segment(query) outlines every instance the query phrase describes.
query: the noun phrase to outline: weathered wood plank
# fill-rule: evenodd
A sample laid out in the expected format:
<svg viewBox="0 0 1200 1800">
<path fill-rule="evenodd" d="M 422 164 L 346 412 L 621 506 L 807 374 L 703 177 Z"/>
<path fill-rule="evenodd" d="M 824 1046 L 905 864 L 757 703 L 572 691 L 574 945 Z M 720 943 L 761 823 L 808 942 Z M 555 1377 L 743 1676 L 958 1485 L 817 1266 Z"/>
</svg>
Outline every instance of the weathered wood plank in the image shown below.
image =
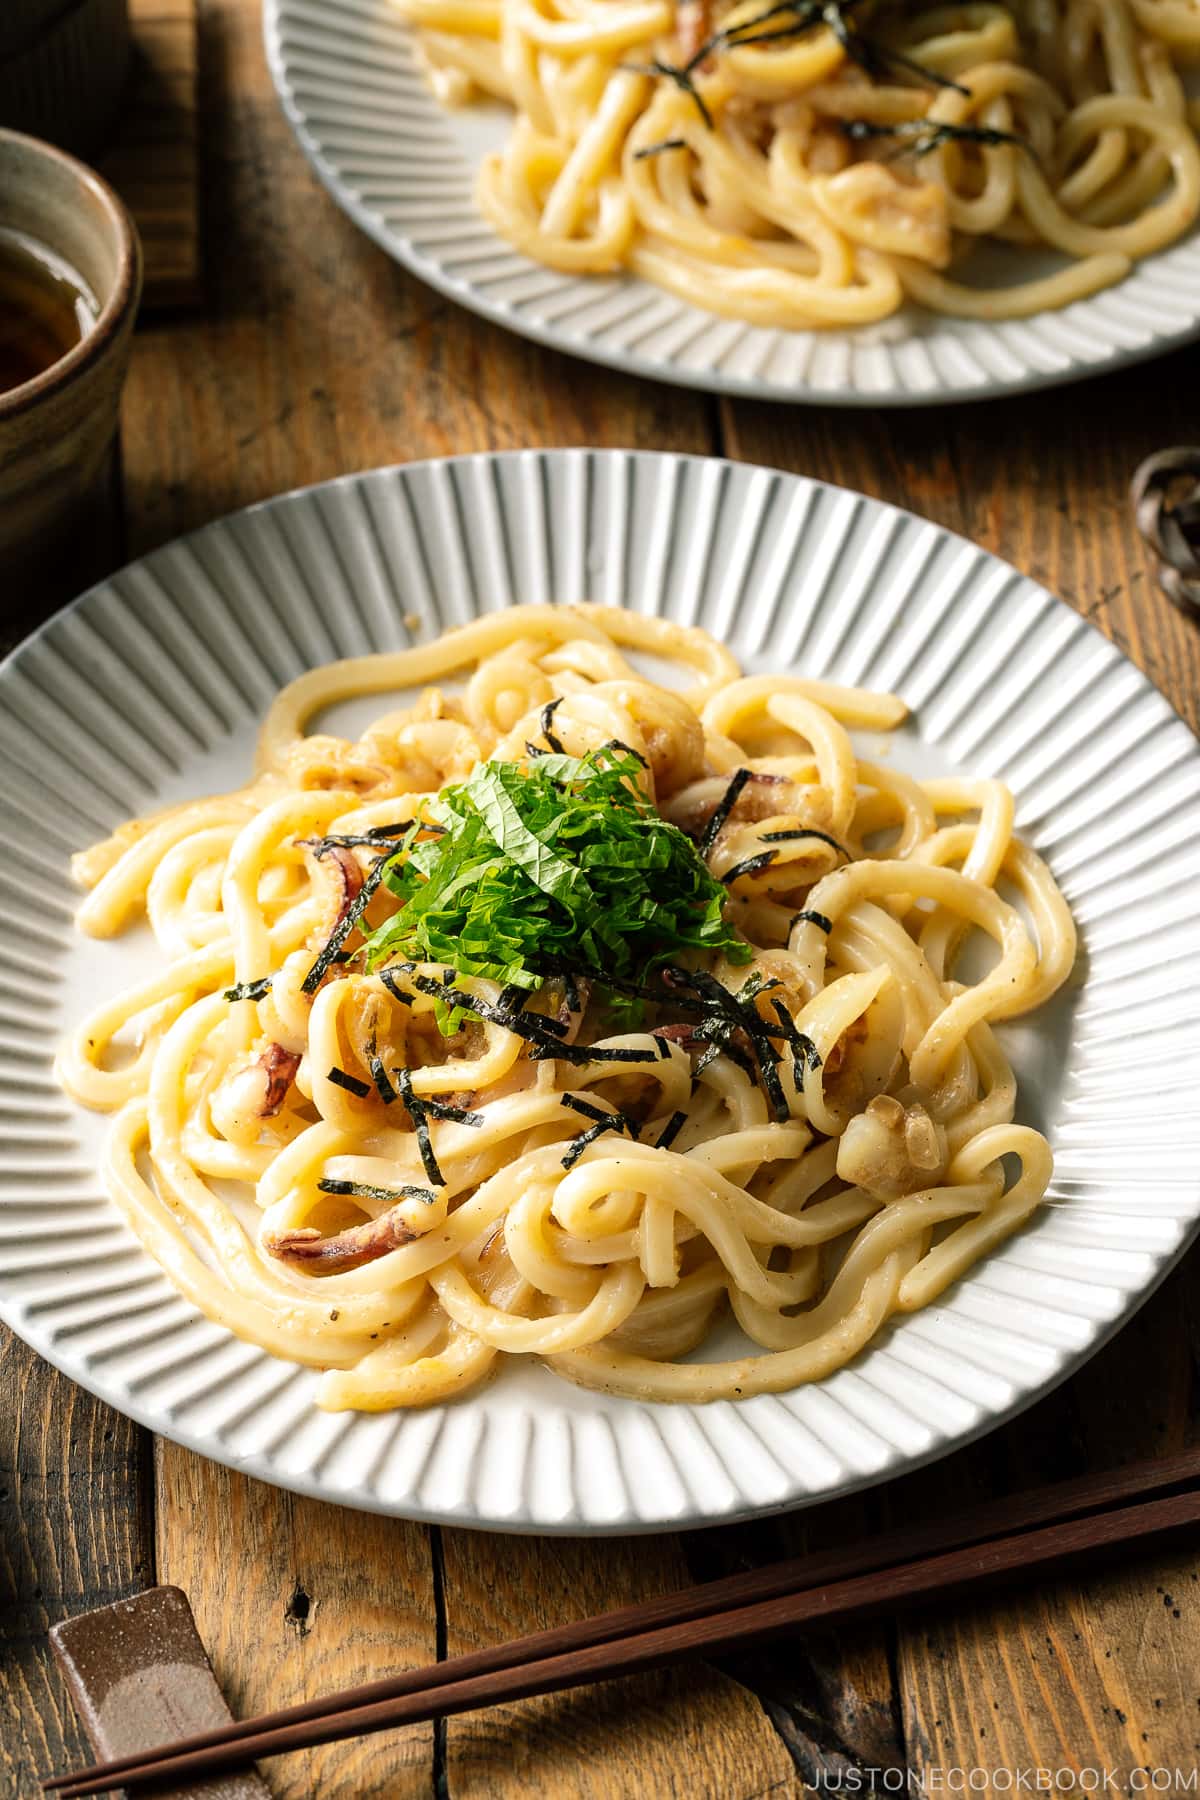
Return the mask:
<svg viewBox="0 0 1200 1800">
<path fill-rule="evenodd" d="M 128 204 L 140 231 L 144 253 L 144 309 L 193 305 L 201 299 L 201 198 L 199 188 L 197 85 L 198 24 L 196 0 L 129 0 L 135 47 L 134 71 L 114 140 L 105 153 L 99 167 Z"/>
<path fill-rule="evenodd" d="M 1200 1750 L 1198 1660 L 1200 1597 L 1194 1552 L 1184 1552 L 1152 1564 L 1140 1562 L 1098 1577 L 1086 1590 L 1064 1583 L 934 1622 L 925 1633 L 907 1633 L 901 1664 L 910 1769 L 915 1779 L 947 1785 L 950 1769 L 1049 1770 L 1065 1788 L 1074 1776 L 1102 1790 L 1106 1771 L 1125 1793 L 1135 1772 L 1171 1771 L 1168 1793 L 1185 1791 L 1174 1772 L 1188 1779 Z"/>
<path fill-rule="evenodd" d="M 1136 1767 L 1193 1769 L 1200 1744 L 1200 1576 L 1194 1551 L 1131 1564 L 1081 1582 L 1017 1591 L 1003 1601 L 914 1624 L 899 1635 L 898 1663 L 909 1764 L 914 1771 L 980 1766 L 1116 1769 L 1126 1784 Z M 978 1492 L 996 1493 L 1182 1447 L 1197 1438 L 1193 1384 L 1200 1361 L 1200 1260 L 1194 1253 L 1120 1335 L 1074 1378 L 1028 1413 L 950 1463 L 922 1472 L 887 1496 L 894 1517 L 938 1509 L 940 1477 L 964 1467 Z"/>
<path fill-rule="evenodd" d="M 787 1750 L 754 1697 L 727 1675 L 701 1666 L 601 1685 L 593 1690 L 520 1702 L 449 1722 L 446 1765 L 448 1792 L 457 1800 L 520 1800 L 534 1792 L 564 1800 L 622 1800 L 626 1796 L 720 1796 L 722 1800 L 755 1800 L 761 1795 L 796 1796 L 804 1791 Z M 685 1583 L 689 1574 L 677 1538 L 588 1541 L 560 1539 L 498 1541 L 490 1536 L 457 1531 L 443 1533 L 449 1654 L 455 1654 L 571 1620 L 600 1607 L 617 1607 Z"/>
<path fill-rule="evenodd" d="M 10 1800 L 33 1800 L 42 1775 L 85 1759 L 88 1747 L 48 1643 L 47 1630 L 57 1620 L 138 1591 L 153 1579 L 153 1544 L 148 1491 L 149 1436 L 61 1376 L 0 1327 L 0 1795 Z"/>
<path fill-rule="evenodd" d="M 47 1627 L 58 1620 L 137 1591 L 153 1579 L 153 1531 L 150 1502 L 152 1445 L 150 1436 L 57 1373 L 0 1324 L 0 1800 L 27 1800 L 38 1793 L 38 1776 L 84 1758 L 88 1746 L 46 1637 Z M 0 654 L 6 654 L 80 587 L 99 579 L 124 559 L 118 460 L 114 454 L 65 566 L 19 593 L 8 592 L 0 630 Z"/>
<path fill-rule="evenodd" d="M 235 1716 L 248 1716 L 436 1660 L 437 1646 L 431 1558 L 424 1528 L 326 1505 L 275 1490 L 160 1441 L 156 1483 L 159 1577 L 186 1590 L 215 1672 Z M 429 1794 L 433 1727 L 421 1726 L 397 1733 L 320 1747 L 264 1765 L 263 1772 L 277 1800 L 305 1800 L 314 1795 L 346 1800 L 377 1793 L 412 1800 Z"/>
<path fill-rule="evenodd" d="M 270 85 L 261 45 L 259 7 L 248 0 L 210 0 L 202 15 L 201 74 L 204 167 L 202 177 L 213 245 L 204 315 L 149 323 L 139 334 L 125 402 L 123 436 L 131 555 L 206 520 L 289 488 L 363 468 L 421 457 L 534 445 L 602 444 L 711 449 L 713 408 L 703 399 L 658 389 L 547 351 L 470 316 L 419 284 L 365 239 L 323 193 L 287 126 Z"/>
<path fill-rule="evenodd" d="M 872 1623 L 831 1634 L 808 1634 L 794 1643 L 724 1658 L 719 1667 L 753 1692 L 786 1746 L 799 1777 L 810 1787 L 834 1786 L 866 1768 L 901 1771 L 905 1766 L 888 1632 Z M 855 1541 L 879 1531 L 883 1503 L 870 1492 L 817 1508 L 745 1525 L 688 1534 L 682 1541 L 689 1572 L 693 1580 L 714 1579 L 737 1571 Z"/>
</svg>

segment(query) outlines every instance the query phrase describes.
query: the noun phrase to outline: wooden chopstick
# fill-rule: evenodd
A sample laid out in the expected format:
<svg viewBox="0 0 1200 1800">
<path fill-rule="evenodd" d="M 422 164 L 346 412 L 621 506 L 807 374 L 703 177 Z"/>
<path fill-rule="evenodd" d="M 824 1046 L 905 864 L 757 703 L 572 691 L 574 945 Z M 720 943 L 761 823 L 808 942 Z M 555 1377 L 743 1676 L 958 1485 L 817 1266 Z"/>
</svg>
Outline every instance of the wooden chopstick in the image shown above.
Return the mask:
<svg viewBox="0 0 1200 1800">
<path fill-rule="evenodd" d="M 841 1621 L 967 1589 L 1025 1570 L 1043 1572 L 1125 1544 L 1144 1543 L 1200 1522 L 1200 1491 L 1169 1492 L 1200 1475 L 1200 1452 L 1190 1452 L 987 1505 L 957 1520 L 937 1522 L 896 1535 L 887 1547 L 893 1565 L 877 1568 L 879 1544 L 795 1561 L 733 1577 L 356 1689 L 48 1781 L 45 1788 L 68 1798 L 145 1780 L 192 1778 L 290 1750 L 661 1666 L 687 1657 L 710 1655 L 805 1624 Z"/>
</svg>

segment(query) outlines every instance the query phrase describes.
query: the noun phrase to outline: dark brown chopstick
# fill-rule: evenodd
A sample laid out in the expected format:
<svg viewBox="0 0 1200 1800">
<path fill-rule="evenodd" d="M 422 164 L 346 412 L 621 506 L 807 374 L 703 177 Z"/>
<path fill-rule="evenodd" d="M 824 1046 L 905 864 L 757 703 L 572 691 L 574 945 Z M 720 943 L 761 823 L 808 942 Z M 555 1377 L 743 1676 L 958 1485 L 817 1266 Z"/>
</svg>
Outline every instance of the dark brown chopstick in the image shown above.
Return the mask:
<svg viewBox="0 0 1200 1800">
<path fill-rule="evenodd" d="M 1142 1545 L 1200 1523 L 1200 1490 L 1162 1495 L 1162 1490 L 1196 1478 L 1200 1454 L 1190 1453 L 987 1506 L 968 1516 L 970 1531 L 999 1522 L 1010 1530 L 989 1542 L 960 1542 L 968 1519 L 921 1527 L 893 1538 L 888 1552 L 958 1532 L 960 1547 L 863 1572 L 864 1552 L 838 1552 L 729 1578 L 659 1600 L 344 1693 L 209 1735 L 201 1746 L 168 1745 L 45 1784 L 69 1798 L 143 1780 L 195 1778 L 269 1755 L 661 1666 L 685 1658 L 715 1654 L 807 1624 L 838 1622 L 987 1584 L 1008 1574 L 1052 1572 L 1125 1543 Z M 1011 1524 L 1037 1506 L 1043 1515 L 1049 1504 L 1077 1515 L 1031 1530 L 1011 1531 Z M 1116 1499 L 1147 1494 L 1134 1505 L 1086 1511 Z M 861 1568 L 848 1579 L 843 1570 L 852 1553 Z"/>
</svg>

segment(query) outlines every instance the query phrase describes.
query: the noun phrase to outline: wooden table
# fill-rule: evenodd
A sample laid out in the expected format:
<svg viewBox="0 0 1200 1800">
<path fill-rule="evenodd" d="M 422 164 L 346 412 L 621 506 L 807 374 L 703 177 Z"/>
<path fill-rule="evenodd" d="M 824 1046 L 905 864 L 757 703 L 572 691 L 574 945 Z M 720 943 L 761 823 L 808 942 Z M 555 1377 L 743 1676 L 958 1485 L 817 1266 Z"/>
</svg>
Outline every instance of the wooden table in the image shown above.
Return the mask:
<svg viewBox="0 0 1200 1800">
<path fill-rule="evenodd" d="M 1196 438 L 1197 351 L 1046 396 L 928 412 L 870 414 L 727 403 L 638 382 L 539 350 L 457 310 L 394 267 L 325 198 L 284 124 L 265 70 L 256 0 L 207 0 L 202 12 L 202 133 L 209 270 L 204 310 L 141 329 L 123 417 L 123 555 L 134 556 L 231 508 L 353 469 L 450 452 L 536 445 L 630 445 L 716 453 L 816 474 L 911 508 L 977 540 L 1061 594 L 1126 649 L 1195 725 L 1200 704 L 1200 635 L 1157 594 L 1123 498 L 1131 467 L 1154 446 Z M 1198 1434 L 1200 1260 L 1193 1254 L 1134 1321 L 1073 1381 L 981 1444 L 885 1490 L 762 1525 L 621 1542 L 520 1539 L 427 1528 L 334 1509 L 249 1481 L 136 1429 L 50 1370 L 12 1338 L 0 1344 L 0 1796 L 32 1796 L 37 1773 L 81 1757 L 84 1742 L 46 1649 L 48 1623 L 161 1580 L 185 1586 L 234 1712 L 247 1713 L 654 1593 L 667 1587 L 1049 1478 L 1181 1446 Z M 316 1751 L 267 1766 L 274 1793 L 295 1800 L 336 1797 L 675 1796 L 731 1800 L 825 1788 L 903 1790 L 903 1772 L 952 1793 L 973 1769 L 1014 1771 L 1012 1791 L 1036 1792 L 1036 1770 L 1098 1771 L 1100 1793 L 1126 1789 L 1132 1770 L 1182 1769 L 1181 1794 L 1200 1759 L 1200 1581 L 1193 1553 L 1096 1578 L 798 1644 L 717 1667 L 668 1674 Z"/>
</svg>

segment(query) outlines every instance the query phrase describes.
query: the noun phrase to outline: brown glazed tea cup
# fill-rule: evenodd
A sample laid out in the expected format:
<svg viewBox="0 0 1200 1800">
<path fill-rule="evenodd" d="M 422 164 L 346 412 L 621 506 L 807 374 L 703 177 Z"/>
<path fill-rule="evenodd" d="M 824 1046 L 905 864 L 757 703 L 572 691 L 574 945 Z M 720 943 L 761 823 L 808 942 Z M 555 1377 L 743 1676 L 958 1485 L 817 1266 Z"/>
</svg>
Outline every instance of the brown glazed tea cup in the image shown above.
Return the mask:
<svg viewBox="0 0 1200 1800">
<path fill-rule="evenodd" d="M 123 203 L 103 180 L 73 157 L 36 139 L 0 129 L 0 228 L 36 239 L 78 272 L 94 295 L 98 310 L 94 325 L 70 351 L 34 377 L 0 394 L 0 567 L 5 573 L 0 589 L 18 604 L 38 597 L 30 586 L 70 565 L 79 535 L 101 501 L 109 470 L 132 334 L 141 292 L 142 256 L 136 229 Z"/>
</svg>

